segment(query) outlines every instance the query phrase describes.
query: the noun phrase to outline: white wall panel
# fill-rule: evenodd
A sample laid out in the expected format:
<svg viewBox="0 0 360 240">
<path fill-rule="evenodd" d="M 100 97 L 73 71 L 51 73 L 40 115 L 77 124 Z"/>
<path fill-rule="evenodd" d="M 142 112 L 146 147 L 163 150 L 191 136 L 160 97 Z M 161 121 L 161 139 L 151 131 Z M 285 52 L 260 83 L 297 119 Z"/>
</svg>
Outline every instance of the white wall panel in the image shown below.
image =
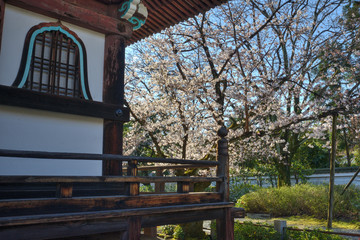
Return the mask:
<svg viewBox="0 0 360 240">
<path fill-rule="evenodd" d="M 0 105 L 0 148 L 19 150 L 30 150 L 68 152 L 102 153 L 103 120 L 94 118 L 22 108 Z M 19 68 L 25 36 L 31 27 L 42 22 L 53 22 L 57 20 L 21 9 L 7 4 L 5 9 L 5 13 L 2 46 L 0 54 L 0 84 L 10 86 L 15 79 Z M 0 175 L 79 175 L 101 175 L 101 161 L 83 161 L 35 159 L 20 159 L 0 158 Z M 104 35 L 63 22 L 63 24 L 76 33 L 83 40 L 87 53 L 88 77 L 90 91 L 94 100 L 102 102 L 102 87 L 104 52 Z"/>
</svg>

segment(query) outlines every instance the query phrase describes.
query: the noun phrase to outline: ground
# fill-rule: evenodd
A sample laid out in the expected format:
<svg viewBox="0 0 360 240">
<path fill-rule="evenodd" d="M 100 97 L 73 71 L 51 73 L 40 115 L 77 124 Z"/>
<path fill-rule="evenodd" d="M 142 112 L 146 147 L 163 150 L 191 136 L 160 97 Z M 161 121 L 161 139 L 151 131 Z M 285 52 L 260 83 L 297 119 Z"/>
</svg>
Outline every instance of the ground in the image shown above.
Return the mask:
<svg viewBox="0 0 360 240">
<path fill-rule="evenodd" d="M 315 218 L 304 216 L 297 216 L 277 218 L 270 218 L 270 216 L 265 214 L 255 214 L 250 217 L 240 219 L 236 219 L 241 222 L 248 221 L 255 223 L 264 224 L 268 224 L 273 225 L 274 220 L 283 220 L 287 221 L 287 226 L 296 227 L 300 229 L 326 229 L 326 224 L 327 226 L 326 220 L 320 220 Z M 332 232 L 336 232 L 355 233 L 360 234 L 360 222 L 348 222 L 333 220 L 333 227 Z M 353 240 L 359 240 L 359 237 L 346 237 Z M 345 237 L 347 236 L 342 236 Z"/>
</svg>

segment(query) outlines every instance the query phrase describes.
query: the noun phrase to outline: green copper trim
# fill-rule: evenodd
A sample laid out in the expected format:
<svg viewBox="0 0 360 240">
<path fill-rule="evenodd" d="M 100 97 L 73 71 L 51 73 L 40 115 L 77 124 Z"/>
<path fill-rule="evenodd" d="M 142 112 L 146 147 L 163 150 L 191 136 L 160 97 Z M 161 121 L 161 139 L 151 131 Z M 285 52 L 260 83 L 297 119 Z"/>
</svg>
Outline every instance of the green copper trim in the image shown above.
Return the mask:
<svg viewBox="0 0 360 240">
<path fill-rule="evenodd" d="M 137 29 L 141 28 L 141 26 L 145 24 L 145 20 L 141 20 L 136 17 L 131 17 L 128 21 L 133 24 L 135 24 L 135 27 L 134 25 L 133 30 L 137 30 Z"/>
<path fill-rule="evenodd" d="M 81 45 L 77 40 L 75 37 L 65 30 L 60 27 L 62 26 L 51 26 L 49 27 L 44 27 L 35 31 L 34 32 L 31 37 L 29 45 L 29 49 L 28 51 L 26 64 L 24 74 L 20 83 L 17 88 L 22 88 L 27 80 L 30 68 L 33 50 L 34 42 L 35 44 L 35 39 L 37 35 L 47 31 L 59 31 L 64 34 L 72 40 L 77 45 L 79 49 L 80 63 L 80 75 L 81 87 L 83 95 L 86 100 L 90 100 L 87 94 L 85 86 L 84 71 L 84 67 L 83 50 Z"/>
</svg>

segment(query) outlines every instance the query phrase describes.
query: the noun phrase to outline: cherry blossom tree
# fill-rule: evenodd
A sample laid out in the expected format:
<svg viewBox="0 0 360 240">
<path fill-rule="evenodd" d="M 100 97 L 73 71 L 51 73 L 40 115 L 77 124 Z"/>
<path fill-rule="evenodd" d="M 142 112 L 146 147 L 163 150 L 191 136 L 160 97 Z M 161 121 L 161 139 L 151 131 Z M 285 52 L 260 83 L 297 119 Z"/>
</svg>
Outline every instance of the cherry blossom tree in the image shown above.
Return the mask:
<svg viewBox="0 0 360 240">
<path fill-rule="evenodd" d="M 132 123 L 126 135 L 127 153 L 131 153 L 145 142 L 154 155 L 197 159 L 212 158 L 217 129 L 223 125 L 229 127 L 231 162 L 235 165 L 240 162 L 256 159 L 273 164 L 277 170 L 279 178 L 279 185 L 290 184 L 290 171 L 293 158 L 301 144 L 308 138 L 322 138 L 332 125 L 329 117 L 335 112 L 354 113 L 358 110 L 357 96 L 359 89 L 359 82 L 357 78 L 344 81 L 342 76 L 352 71 L 356 77 L 356 66 L 342 67 L 334 61 L 337 57 L 346 56 L 346 51 L 328 51 L 336 43 L 358 41 L 354 34 L 344 34 L 344 28 L 338 24 L 345 4 L 344 0 L 299 0 L 295 1 L 253 0 L 244 1 L 235 0 L 164 31 L 132 46 L 127 61 L 127 100 L 131 108 Z M 353 50 L 352 56 L 357 56 L 359 50 Z M 335 87 L 335 83 L 341 85 L 340 89 Z M 343 74 L 331 74 L 339 71 Z M 318 119 L 323 119 L 321 125 Z"/>
</svg>

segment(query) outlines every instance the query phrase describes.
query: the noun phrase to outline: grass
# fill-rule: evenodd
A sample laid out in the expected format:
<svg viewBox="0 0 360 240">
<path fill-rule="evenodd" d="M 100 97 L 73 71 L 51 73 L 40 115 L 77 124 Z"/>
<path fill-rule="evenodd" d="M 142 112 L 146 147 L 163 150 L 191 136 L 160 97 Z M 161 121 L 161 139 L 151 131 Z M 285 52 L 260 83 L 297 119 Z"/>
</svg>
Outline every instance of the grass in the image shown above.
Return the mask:
<svg viewBox="0 0 360 240">
<path fill-rule="evenodd" d="M 290 217 L 283 217 L 279 218 L 263 219 L 262 220 L 256 219 L 246 218 L 243 220 L 241 220 L 241 222 L 246 221 L 250 221 L 254 223 L 265 223 L 273 225 L 273 221 L 276 220 L 283 220 L 287 221 L 287 226 L 294 226 L 303 229 L 309 228 L 313 229 L 318 228 L 326 228 L 327 222 L 326 220 L 314 218 L 315 217 L 303 216 L 292 216 Z M 336 228 L 354 230 L 360 230 L 360 223 L 356 221 L 347 222 L 345 221 L 334 220 L 333 223 L 333 228 L 336 229 Z"/>
</svg>

